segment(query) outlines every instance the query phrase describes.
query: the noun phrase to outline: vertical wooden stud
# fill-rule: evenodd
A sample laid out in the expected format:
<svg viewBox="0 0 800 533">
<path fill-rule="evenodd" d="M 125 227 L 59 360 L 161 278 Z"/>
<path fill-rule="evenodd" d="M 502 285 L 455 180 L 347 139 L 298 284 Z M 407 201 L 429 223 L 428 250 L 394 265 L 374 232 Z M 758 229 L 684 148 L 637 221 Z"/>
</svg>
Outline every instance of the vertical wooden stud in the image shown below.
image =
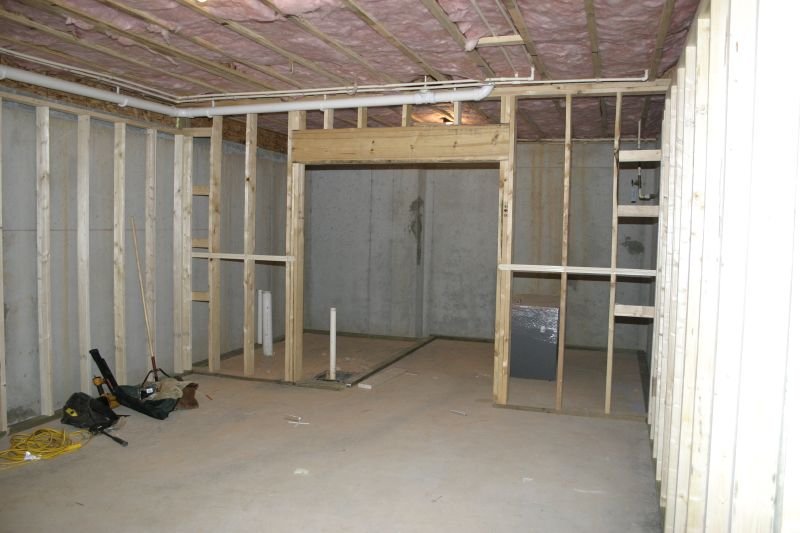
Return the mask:
<svg viewBox="0 0 800 533">
<path fill-rule="evenodd" d="M 401 118 L 401 127 L 407 127 L 411 126 L 412 105 L 408 104 L 404 104 L 402 107 Z"/>
<path fill-rule="evenodd" d="M 357 110 L 357 128 L 366 128 L 368 120 L 368 108 L 364 107 L 358 107 Z"/>
<path fill-rule="evenodd" d="M 499 172 L 498 255 L 498 264 L 512 263 L 513 210 L 516 134 L 516 97 L 504 95 L 501 99 L 501 123 L 508 125 L 510 131 L 508 159 L 500 162 Z M 495 403 L 501 405 L 507 404 L 508 398 L 509 363 L 509 351 L 512 272 L 498 269 L 497 282 L 495 332 L 493 398 Z"/>
<path fill-rule="evenodd" d="M 727 51 L 728 37 L 725 24 L 730 6 L 727 2 L 712 2 L 709 7 L 709 17 L 708 132 L 715 132 L 708 135 L 705 149 L 706 167 L 704 171 L 706 181 L 705 216 L 708 222 L 704 225 L 703 262 L 700 303 L 698 350 L 698 363 L 696 373 L 696 397 L 689 493 L 687 530 L 698 531 L 704 527 L 707 509 L 706 502 L 710 479 L 709 473 L 712 414 L 717 338 L 717 322 L 719 299 L 720 246 L 719 229 L 715 222 L 721 220 L 722 196 L 722 186 L 724 173 L 725 136 L 719 133 L 726 131 L 725 109 L 727 102 Z"/>
<path fill-rule="evenodd" d="M 622 94 L 618 92 L 616 96 L 615 122 L 613 156 L 612 187 L 612 217 L 611 250 L 610 296 L 609 305 L 607 351 L 607 359 L 604 412 L 609 415 L 611 411 L 611 400 L 612 386 L 614 338 L 615 332 L 616 275 L 618 228 L 618 193 L 619 171 L 619 151 L 621 128 L 621 118 Z"/>
<path fill-rule="evenodd" d="M 209 209 L 208 232 L 209 252 L 214 253 L 220 252 L 220 206 L 222 163 L 222 141 L 223 117 L 215 116 L 212 120 L 212 133 L 210 143 Z M 220 364 L 221 340 L 220 334 L 221 310 L 221 271 L 220 259 L 209 259 L 208 266 L 209 300 L 209 314 L 208 333 L 209 345 L 208 350 L 209 372 L 219 372 Z"/>
<path fill-rule="evenodd" d="M 684 346 L 684 370 L 680 417 L 681 430 L 678 444 L 677 465 L 676 502 L 674 508 L 674 529 L 679 531 L 687 528 L 689 499 L 689 479 L 692 467 L 693 429 L 695 410 L 695 383 L 699 353 L 698 347 L 703 259 L 702 253 L 705 218 L 706 178 L 706 146 L 708 138 L 707 126 L 709 47 L 709 22 L 707 17 L 699 17 L 696 23 L 696 29 L 690 33 L 690 38 L 695 44 L 695 67 L 692 73 L 694 92 L 694 97 L 686 102 L 693 108 L 693 147 L 687 147 L 687 151 L 693 155 L 686 168 L 692 175 L 687 204 L 690 217 L 686 239 L 688 255 Z M 693 52 L 688 46 L 684 52 L 688 57 Z"/>
<path fill-rule="evenodd" d="M 568 263 L 569 213 L 570 205 L 571 160 L 572 146 L 572 126 L 571 122 L 572 112 L 572 96 L 567 94 L 565 105 L 565 134 L 564 157 L 563 194 L 562 225 L 561 258 L 561 265 L 566 267 Z M 556 386 L 556 397 L 555 406 L 556 410 L 561 410 L 563 403 L 563 377 L 565 350 L 566 319 L 567 275 L 565 270 L 560 276 L 559 324 L 558 335 L 557 369 Z"/>
<path fill-rule="evenodd" d="M 192 240 L 191 236 L 192 214 L 192 193 L 193 167 L 192 163 L 193 151 L 193 140 L 192 136 L 186 136 L 183 143 L 182 212 L 182 276 L 181 280 L 182 298 L 182 358 L 184 371 L 191 371 L 192 363 L 192 295 L 191 256 Z"/>
<path fill-rule="evenodd" d="M 7 406 L 7 382 L 5 350 L 5 320 L 0 320 L 0 432 L 4 432 L 8 431 Z M 3 118 L 3 101 L 0 97 L 0 305 L 4 306 L 5 302 L 4 295 L 4 267 L 3 244 L 3 229 L 4 227 L 2 215 L 3 166 L 2 134 Z"/>
<path fill-rule="evenodd" d="M 51 278 L 50 233 L 50 152 L 49 107 L 36 107 L 36 150 L 37 172 L 36 190 L 37 228 L 37 303 L 40 388 L 40 406 L 41 414 L 48 416 L 54 413 L 52 382 L 52 353 Z"/>
<path fill-rule="evenodd" d="M 182 135 L 175 135 L 174 140 L 173 196 L 173 369 L 176 374 L 180 374 L 184 372 L 183 361 L 183 305 L 182 301 L 184 296 L 182 285 L 183 259 L 183 164 L 183 148 L 186 138 Z"/>
<path fill-rule="evenodd" d="M 323 129 L 333 129 L 334 125 L 334 111 L 335 110 L 328 108 L 323 111 Z"/>
<path fill-rule="evenodd" d="M 255 261 L 249 256 L 255 253 L 255 213 L 257 166 L 257 139 L 258 115 L 251 113 L 246 118 L 245 174 L 244 205 L 244 274 L 243 285 L 244 295 L 243 336 L 244 358 L 244 375 L 251 377 L 254 373 L 254 290 Z"/>
<path fill-rule="evenodd" d="M 91 119 L 89 115 L 80 115 L 78 119 L 77 144 L 77 236 L 77 284 L 78 324 L 81 389 L 83 393 L 89 393 L 91 384 L 91 362 L 89 358 L 89 351 L 91 347 L 90 289 L 91 284 L 90 265 L 90 146 Z"/>
<path fill-rule="evenodd" d="M 285 368 L 284 379 L 288 382 L 298 382 L 302 376 L 303 350 L 303 323 L 304 235 L 304 197 L 305 165 L 292 162 L 293 131 L 305 129 L 306 119 L 305 111 L 289 112 L 288 139 L 287 177 L 286 252 L 288 259 L 286 266 L 286 287 Z"/>
<path fill-rule="evenodd" d="M 150 324 L 152 340 L 152 353 L 157 353 L 156 344 L 158 324 L 156 312 L 156 300 L 155 296 L 156 276 L 157 213 L 156 208 L 157 173 L 157 142 L 158 134 L 157 130 L 151 128 L 146 130 L 145 163 L 145 222 L 144 297 Z"/>
<path fill-rule="evenodd" d="M 115 347 L 115 374 L 121 383 L 127 383 L 126 338 L 125 307 L 125 246 L 126 228 L 125 205 L 125 173 L 126 125 L 123 121 L 114 124 L 114 176 L 113 241 L 113 263 L 114 267 L 113 284 L 114 341 Z"/>
<path fill-rule="evenodd" d="M 453 113 L 454 119 L 453 121 L 454 125 L 461 125 L 462 123 L 463 105 L 463 101 L 457 101 L 453 103 Z"/>
</svg>

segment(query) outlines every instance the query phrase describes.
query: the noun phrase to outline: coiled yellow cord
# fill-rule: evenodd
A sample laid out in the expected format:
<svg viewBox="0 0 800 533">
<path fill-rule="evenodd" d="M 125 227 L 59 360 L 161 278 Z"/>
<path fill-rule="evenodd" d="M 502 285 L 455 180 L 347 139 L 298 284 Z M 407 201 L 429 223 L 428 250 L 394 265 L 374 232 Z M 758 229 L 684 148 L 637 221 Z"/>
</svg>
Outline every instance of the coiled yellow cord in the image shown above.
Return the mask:
<svg viewBox="0 0 800 533">
<path fill-rule="evenodd" d="M 19 433 L 12 436 L 10 440 L 11 445 L 8 449 L 0 451 L 0 470 L 9 469 L 39 460 L 45 460 L 76 451 L 91 438 L 91 434 L 85 430 L 74 431 L 69 433 L 49 428 L 44 428 L 37 430 L 30 434 Z"/>
</svg>

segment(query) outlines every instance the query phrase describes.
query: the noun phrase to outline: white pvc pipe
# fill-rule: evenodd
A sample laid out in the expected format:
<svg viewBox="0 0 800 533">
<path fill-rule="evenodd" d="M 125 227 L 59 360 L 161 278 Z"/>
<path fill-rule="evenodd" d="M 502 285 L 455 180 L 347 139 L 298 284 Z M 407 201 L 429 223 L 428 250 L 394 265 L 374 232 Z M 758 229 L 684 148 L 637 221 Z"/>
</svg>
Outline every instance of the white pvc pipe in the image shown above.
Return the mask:
<svg viewBox="0 0 800 533">
<path fill-rule="evenodd" d="M 260 289 L 257 292 L 257 307 L 256 311 L 257 317 L 257 321 L 256 344 L 263 344 L 263 301 L 264 291 Z"/>
<path fill-rule="evenodd" d="M 109 91 L 98 89 L 8 66 L 0 66 L 0 79 L 7 78 L 52 89 L 115 103 L 122 107 L 129 106 L 174 117 L 187 118 L 238 115 L 253 113 L 274 113 L 294 111 L 404 105 L 419 105 L 461 101 L 474 101 L 483 99 L 491 93 L 494 85 L 488 84 L 473 88 L 436 91 L 428 91 L 424 90 L 408 94 L 350 97 L 352 98 L 305 100 L 282 102 L 247 104 L 218 107 L 195 107 L 179 108 L 150 101 L 136 97 L 123 95 Z"/>
<path fill-rule="evenodd" d="M 329 352 L 330 356 L 329 363 L 328 380 L 336 380 L 336 308 L 332 307 L 330 310 L 330 339 Z"/>
<path fill-rule="evenodd" d="M 273 349 L 272 312 L 272 299 L 270 291 L 259 291 L 263 292 L 262 297 L 261 318 L 260 323 L 262 334 L 262 351 L 265 356 L 272 356 L 274 352 Z"/>
</svg>

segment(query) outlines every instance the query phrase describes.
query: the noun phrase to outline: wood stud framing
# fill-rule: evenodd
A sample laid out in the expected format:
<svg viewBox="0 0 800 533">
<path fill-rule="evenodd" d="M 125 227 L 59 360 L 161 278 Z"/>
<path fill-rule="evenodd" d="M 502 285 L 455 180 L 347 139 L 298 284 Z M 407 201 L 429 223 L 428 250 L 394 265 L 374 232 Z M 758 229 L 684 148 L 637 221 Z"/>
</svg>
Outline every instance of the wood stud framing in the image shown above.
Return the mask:
<svg viewBox="0 0 800 533">
<path fill-rule="evenodd" d="M 37 244 L 37 301 L 40 396 L 40 409 L 43 415 L 49 416 L 54 413 L 52 382 L 52 321 L 51 298 L 50 211 L 50 112 L 48 107 L 41 106 L 36 108 L 36 204 L 37 222 L 36 226 Z"/>
<path fill-rule="evenodd" d="M 4 432 L 8 431 L 8 422 L 7 413 L 8 409 L 7 396 L 7 380 L 6 365 L 5 342 L 5 320 L 0 320 L 0 432 Z M 4 226 L 2 214 L 3 166 L 3 154 L 2 145 L 3 137 L 2 133 L 3 123 L 3 99 L 0 97 L 0 302 L 5 303 L 4 292 L 4 266 L 3 243 L 3 230 Z"/>
<path fill-rule="evenodd" d="M 561 256 L 561 266 L 566 269 L 568 262 L 568 248 L 570 201 L 570 193 L 572 161 L 572 96 L 568 95 L 566 99 L 565 114 L 566 118 L 565 125 L 563 192 L 562 227 Z M 565 269 L 560 275 L 559 322 L 558 331 L 556 389 L 555 410 L 561 410 L 563 403 L 563 378 L 565 353 L 566 321 L 567 279 L 567 273 Z"/>
<path fill-rule="evenodd" d="M 115 357 L 115 375 L 125 383 L 127 377 L 125 299 L 125 260 L 126 242 L 125 186 L 126 124 L 122 121 L 114 124 L 114 199 L 113 222 L 113 263 L 114 267 L 113 286 L 114 341 Z"/>
<path fill-rule="evenodd" d="M 220 233 L 222 154 L 223 117 L 213 117 L 210 143 L 210 167 L 208 197 L 208 231 L 209 253 L 216 253 L 220 251 L 221 242 Z M 221 317 L 221 269 L 220 258 L 209 258 L 208 265 L 209 306 L 208 339 L 208 363 L 210 372 L 217 372 L 220 367 L 221 341 L 220 321 Z"/>
<path fill-rule="evenodd" d="M 185 135 L 182 150 L 182 165 L 181 188 L 182 200 L 181 225 L 182 229 L 181 250 L 182 255 L 181 270 L 181 282 L 182 326 L 181 339 L 182 367 L 184 372 L 190 371 L 192 366 L 192 268 L 191 232 L 192 220 L 192 190 L 193 170 L 192 166 L 193 156 L 193 138 Z"/>
<path fill-rule="evenodd" d="M 611 403 L 613 379 L 613 368 L 615 325 L 616 288 L 617 276 L 616 271 L 618 243 L 618 213 L 617 215 L 619 197 L 618 193 L 619 179 L 619 164 L 618 157 L 620 144 L 621 126 L 622 92 L 616 94 L 613 157 L 614 155 L 612 174 L 612 220 L 611 243 L 611 261 L 610 290 L 608 324 L 607 357 L 604 412 L 609 415 L 611 411 Z"/>
<path fill-rule="evenodd" d="M 76 233 L 77 249 L 77 282 L 79 353 L 80 360 L 81 392 L 90 393 L 91 377 L 91 362 L 89 358 L 89 351 L 92 347 L 91 338 L 90 289 L 91 284 L 90 263 L 90 148 L 91 119 L 88 115 L 82 115 L 78 117 L 77 148 L 77 229 Z"/>
<path fill-rule="evenodd" d="M 252 255 L 255 251 L 255 212 L 257 169 L 257 141 L 256 136 L 258 115 L 254 114 L 247 114 L 247 136 L 245 148 L 244 213 L 244 255 Z M 244 305 L 243 332 L 244 364 L 244 376 L 252 376 L 255 370 L 254 347 L 255 340 L 254 321 L 255 291 L 255 264 L 252 258 L 247 257 L 244 261 L 243 297 Z"/>
<path fill-rule="evenodd" d="M 183 256 L 183 223 L 182 219 L 183 209 L 183 146 L 187 139 L 182 135 L 175 135 L 174 140 L 173 193 L 173 325 L 173 367 L 175 374 L 184 372 L 182 351 L 183 343 L 183 308 L 181 303 L 184 297 L 182 272 Z M 190 143 L 191 138 L 187 138 Z"/>
<path fill-rule="evenodd" d="M 516 136 L 516 107 L 517 101 L 515 97 L 504 97 L 501 101 L 501 124 L 507 125 L 509 131 L 506 149 L 506 159 L 500 161 L 499 178 L 498 236 L 498 264 L 511 263 L 513 243 L 513 212 Z M 510 340 L 511 296 L 512 272 L 498 269 L 497 276 L 496 310 L 495 321 L 493 402 L 502 406 L 508 403 L 508 385 L 510 364 L 509 357 Z"/>
<path fill-rule="evenodd" d="M 304 198 L 305 164 L 294 162 L 295 144 L 295 137 L 306 128 L 306 112 L 289 112 L 288 141 L 287 179 L 286 238 L 286 256 L 292 260 L 287 262 L 285 278 L 286 290 L 285 362 L 284 369 L 284 380 L 288 382 L 298 382 L 302 376 L 303 350 L 303 321 L 304 237 Z"/>
<path fill-rule="evenodd" d="M 153 353 L 157 353 L 156 345 L 158 322 L 156 315 L 156 270 L 157 266 L 156 257 L 157 229 L 156 195 L 157 183 L 157 151 L 158 131 L 150 127 L 146 132 L 145 157 L 145 181 L 144 185 L 145 207 L 145 239 L 144 262 L 143 268 L 144 272 L 144 301 L 149 319 Z"/>
</svg>

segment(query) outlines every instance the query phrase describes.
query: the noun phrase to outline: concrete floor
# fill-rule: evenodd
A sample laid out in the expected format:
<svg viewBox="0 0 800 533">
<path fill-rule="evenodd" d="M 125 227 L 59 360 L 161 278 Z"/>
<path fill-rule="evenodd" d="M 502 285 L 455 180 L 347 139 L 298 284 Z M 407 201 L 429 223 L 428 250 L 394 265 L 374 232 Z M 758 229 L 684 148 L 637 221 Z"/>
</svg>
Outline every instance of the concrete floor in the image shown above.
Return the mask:
<svg viewBox="0 0 800 533">
<path fill-rule="evenodd" d="M 605 351 L 600 351 L 581 349 L 569 349 L 565 351 L 564 374 L 563 409 L 584 414 L 604 414 L 607 355 Z M 611 394 L 611 414 L 646 418 L 646 412 L 640 367 L 638 356 L 635 352 L 618 350 L 614 355 Z M 556 381 L 532 379 L 511 378 L 509 384 L 509 403 L 515 405 L 550 409 L 555 408 Z"/>
<path fill-rule="evenodd" d="M 491 402 L 492 344 L 436 340 L 386 370 L 392 379 L 374 379 L 373 389 L 324 390 L 197 375 L 199 410 L 175 412 L 164 422 L 134 414 L 119 433 L 131 443 L 126 449 L 99 436 L 75 454 L 0 473 L 0 531 L 240 531 L 476 531 L 632 532 L 660 530 L 660 516 L 646 425 L 641 422 L 567 416 L 493 408 Z M 295 426 L 285 420 L 285 415 L 301 415 L 308 425 Z"/>
<path fill-rule="evenodd" d="M 337 336 L 337 371 L 343 371 L 359 376 L 369 372 L 388 361 L 396 358 L 398 354 L 417 344 L 418 340 L 342 335 Z M 313 380 L 319 373 L 327 371 L 329 367 L 329 335 L 305 332 L 303 336 L 303 381 Z M 274 343 L 272 356 L 264 356 L 260 344 L 255 349 L 254 377 L 260 379 L 282 381 L 284 377 L 285 349 L 285 341 Z M 244 377 L 244 357 L 242 353 L 224 357 L 221 361 L 219 374 L 237 377 Z M 207 361 L 194 366 L 193 371 L 200 373 L 208 373 Z"/>
</svg>

